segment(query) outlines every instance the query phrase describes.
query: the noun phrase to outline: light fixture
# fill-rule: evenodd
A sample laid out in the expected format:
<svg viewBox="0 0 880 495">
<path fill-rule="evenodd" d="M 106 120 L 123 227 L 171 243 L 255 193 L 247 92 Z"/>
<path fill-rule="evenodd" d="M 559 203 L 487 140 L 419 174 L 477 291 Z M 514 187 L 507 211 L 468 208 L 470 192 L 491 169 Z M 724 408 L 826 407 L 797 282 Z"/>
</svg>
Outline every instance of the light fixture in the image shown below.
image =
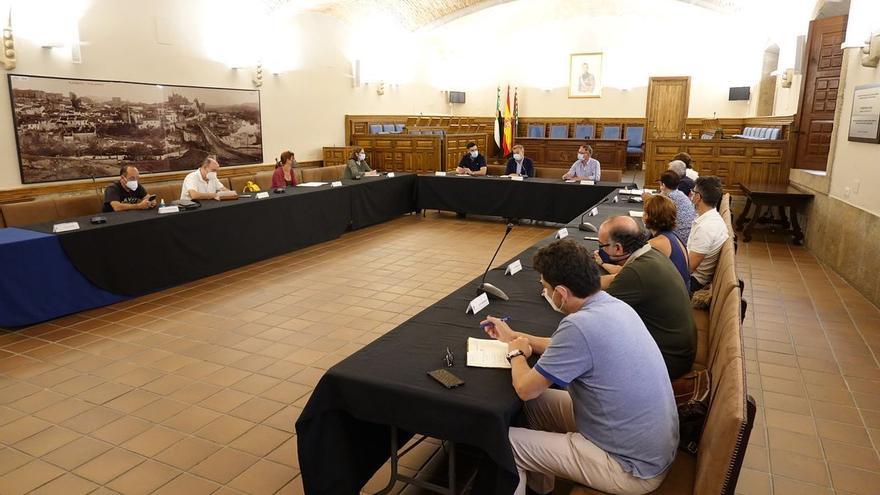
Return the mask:
<svg viewBox="0 0 880 495">
<path fill-rule="evenodd" d="M 783 72 L 781 80 L 781 86 L 784 88 L 791 88 L 793 80 L 794 72 L 794 68 L 788 68 Z"/>
<path fill-rule="evenodd" d="M 16 66 L 16 55 L 14 45 L 14 41 L 11 23 L 11 7 L 10 5 L 7 20 L 7 25 L 3 28 L 2 41 L 2 53 L 0 53 L 0 64 L 7 70 L 13 70 Z"/>
<path fill-rule="evenodd" d="M 261 87 L 263 83 L 263 70 L 262 63 L 258 63 L 255 68 L 253 78 L 252 80 L 255 87 Z"/>
<path fill-rule="evenodd" d="M 861 49 L 861 65 L 865 67 L 870 67 L 874 68 L 878 67 L 878 62 L 880 62 L 880 32 L 877 32 L 870 35 Z"/>
<path fill-rule="evenodd" d="M 385 91 L 385 85 L 384 81 L 379 81 L 378 84 L 376 92 L 378 93 L 376 94 L 380 96 L 384 95 Z"/>
</svg>

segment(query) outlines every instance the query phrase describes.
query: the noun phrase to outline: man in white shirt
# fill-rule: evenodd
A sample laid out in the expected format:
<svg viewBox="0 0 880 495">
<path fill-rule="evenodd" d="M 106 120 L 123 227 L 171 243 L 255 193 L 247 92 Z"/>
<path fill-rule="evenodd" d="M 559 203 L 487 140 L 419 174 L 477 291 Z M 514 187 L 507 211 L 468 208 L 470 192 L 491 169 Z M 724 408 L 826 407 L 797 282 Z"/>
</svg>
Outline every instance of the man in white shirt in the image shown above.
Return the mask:
<svg viewBox="0 0 880 495">
<path fill-rule="evenodd" d="M 212 156 L 208 156 L 203 161 L 198 169 L 188 174 L 184 179 L 180 199 L 183 200 L 189 200 L 220 199 L 220 193 L 227 190 L 217 177 L 217 172 L 220 167 L 216 159 Z"/>
<path fill-rule="evenodd" d="M 715 208 L 722 196 L 722 187 L 720 179 L 715 176 L 704 176 L 697 179 L 693 191 L 693 201 L 698 216 L 694 221 L 687 241 L 688 253 L 688 267 L 691 274 L 690 284 L 692 292 L 701 289 L 712 281 L 719 256 L 721 248 L 729 236 L 727 227 L 720 215 Z"/>
</svg>

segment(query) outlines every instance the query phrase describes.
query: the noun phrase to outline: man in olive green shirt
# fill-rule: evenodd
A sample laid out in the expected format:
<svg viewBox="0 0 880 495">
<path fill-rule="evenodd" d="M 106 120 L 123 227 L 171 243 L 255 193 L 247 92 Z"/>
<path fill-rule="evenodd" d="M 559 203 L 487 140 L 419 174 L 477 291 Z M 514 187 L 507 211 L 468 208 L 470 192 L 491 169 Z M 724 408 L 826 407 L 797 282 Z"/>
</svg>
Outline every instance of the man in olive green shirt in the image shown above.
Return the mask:
<svg viewBox="0 0 880 495">
<path fill-rule="evenodd" d="M 634 219 L 628 216 L 618 216 L 607 219 L 600 227 L 598 235 L 601 249 L 614 261 L 623 266 L 607 287 L 606 292 L 630 305 L 640 317 L 657 344 L 665 361 L 671 379 L 678 378 L 691 370 L 696 352 L 697 336 L 689 295 L 682 278 L 672 262 L 667 257 L 647 243 L 647 235 Z"/>
</svg>

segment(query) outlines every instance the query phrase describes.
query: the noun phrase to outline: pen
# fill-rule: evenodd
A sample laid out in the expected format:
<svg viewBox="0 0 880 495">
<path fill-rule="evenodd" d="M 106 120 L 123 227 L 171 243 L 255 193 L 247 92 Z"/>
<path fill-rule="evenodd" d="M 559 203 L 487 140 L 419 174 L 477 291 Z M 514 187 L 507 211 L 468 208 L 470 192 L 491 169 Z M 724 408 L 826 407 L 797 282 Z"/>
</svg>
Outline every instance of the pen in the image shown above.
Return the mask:
<svg viewBox="0 0 880 495">
<path fill-rule="evenodd" d="M 486 322 L 488 323 L 481 323 L 480 327 L 487 328 L 485 327 L 495 326 L 490 322 Z M 506 316 L 499 318 L 502 322 L 507 322 L 511 319 L 510 316 Z"/>
</svg>

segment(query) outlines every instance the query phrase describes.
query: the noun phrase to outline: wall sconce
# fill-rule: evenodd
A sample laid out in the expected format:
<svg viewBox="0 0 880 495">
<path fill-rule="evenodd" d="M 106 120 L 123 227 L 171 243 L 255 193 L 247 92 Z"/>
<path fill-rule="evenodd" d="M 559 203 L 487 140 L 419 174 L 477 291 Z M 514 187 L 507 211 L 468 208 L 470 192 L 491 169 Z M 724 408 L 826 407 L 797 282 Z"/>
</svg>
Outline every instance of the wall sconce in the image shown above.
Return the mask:
<svg viewBox="0 0 880 495">
<path fill-rule="evenodd" d="M 255 68 L 252 80 L 255 87 L 261 87 L 263 83 L 263 70 L 262 63 L 258 63 Z"/>
<path fill-rule="evenodd" d="M 16 66 L 16 55 L 14 45 L 14 41 L 11 23 L 11 6 L 7 20 L 7 26 L 3 28 L 2 39 L 2 53 L 0 53 L 0 65 L 2 65 L 5 70 L 13 70 Z"/>
<path fill-rule="evenodd" d="M 384 81 L 379 81 L 376 92 L 378 93 L 376 94 L 380 96 L 384 95 L 385 91 L 385 85 Z"/>
<path fill-rule="evenodd" d="M 870 67 L 874 68 L 878 67 L 878 62 L 880 62 L 880 32 L 870 34 L 861 50 L 861 65 L 865 67 Z"/>
<path fill-rule="evenodd" d="M 788 68 L 783 72 L 781 80 L 781 86 L 784 88 L 791 88 L 793 80 L 794 72 L 794 68 Z"/>
</svg>

